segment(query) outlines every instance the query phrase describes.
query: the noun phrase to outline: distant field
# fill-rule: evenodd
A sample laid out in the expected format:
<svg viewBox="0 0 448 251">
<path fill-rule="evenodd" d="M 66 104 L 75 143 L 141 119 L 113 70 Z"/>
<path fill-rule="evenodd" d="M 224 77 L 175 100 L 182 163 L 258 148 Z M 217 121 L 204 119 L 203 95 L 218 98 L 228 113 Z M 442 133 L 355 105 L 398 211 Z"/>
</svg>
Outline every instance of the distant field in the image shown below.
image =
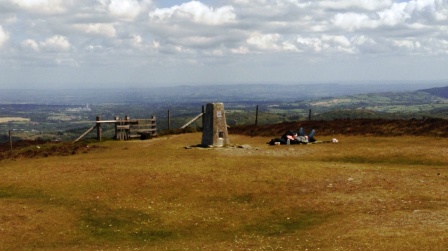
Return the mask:
<svg viewBox="0 0 448 251">
<path fill-rule="evenodd" d="M 0 117 L 0 123 L 14 122 L 18 122 L 29 121 L 31 120 L 29 118 L 15 117 Z"/>
<path fill-rule="evenodd" d="M 201 142 L 201 133 L 194 133 L 156 138 L 145 141 L 109 141 L 91 144 L 71 155 L 28 159 L 0 160 L 0 249 L 5 250 L 448 250 L 448 138 L 407 136 L 393 137 L 333 135 L 317 137 L 322 141 L 336 137 L 340 143 L 281 146 L 267 146 L 270 137 L 252 137 L 231 134 L 229 139 L 233 145 L 251 145 L 245 148 L 233 147 L 217 149 L 184 148 Z M 26 152 L 41 151 L 45 146 L 31 146 Z"/>
</svg>

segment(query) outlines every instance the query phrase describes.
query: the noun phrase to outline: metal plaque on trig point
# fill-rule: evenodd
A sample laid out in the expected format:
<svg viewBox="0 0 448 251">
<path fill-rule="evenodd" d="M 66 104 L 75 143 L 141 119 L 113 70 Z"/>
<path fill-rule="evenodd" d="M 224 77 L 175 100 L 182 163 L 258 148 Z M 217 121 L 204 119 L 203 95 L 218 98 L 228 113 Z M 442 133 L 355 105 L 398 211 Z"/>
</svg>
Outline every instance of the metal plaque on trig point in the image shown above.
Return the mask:
<svg viewBox="0 0 448 251">
<path fill-rule="evenodd" d="M 223 117 L 222 116 L 222 111 L 217 111 L 216 117 L 217 116 L 219 118 Z"/>
</svg>

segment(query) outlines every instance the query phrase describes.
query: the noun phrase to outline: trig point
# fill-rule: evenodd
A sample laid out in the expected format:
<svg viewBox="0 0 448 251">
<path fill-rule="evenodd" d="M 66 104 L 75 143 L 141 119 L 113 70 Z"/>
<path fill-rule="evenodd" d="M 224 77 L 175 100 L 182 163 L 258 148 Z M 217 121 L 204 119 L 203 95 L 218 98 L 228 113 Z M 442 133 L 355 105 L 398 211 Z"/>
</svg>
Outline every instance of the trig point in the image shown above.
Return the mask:
<svg viewBox="0 0 448 251">
<path fill-rule="evenodd" d="M 203 116 L 203 130 L 202 141 L 201 145 L 206 146 L 221 147 L 229 144 L 227 127 L 225 114 L 224 107 L 223 103 L 207 103 L 205 114 Z"/>
</svg>

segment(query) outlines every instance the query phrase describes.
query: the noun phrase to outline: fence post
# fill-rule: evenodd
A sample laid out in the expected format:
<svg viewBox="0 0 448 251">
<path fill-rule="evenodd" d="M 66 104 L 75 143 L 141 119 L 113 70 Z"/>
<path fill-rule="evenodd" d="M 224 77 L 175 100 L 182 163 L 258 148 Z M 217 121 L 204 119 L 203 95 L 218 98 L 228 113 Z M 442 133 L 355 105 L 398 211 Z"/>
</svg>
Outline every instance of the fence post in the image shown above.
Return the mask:
<svg viewBox="0 0 448 251">
<path fill-rule="evenodd" d="M 257 104 L 256 109 L 255 124 L 256 127 L 258 124 L 258 119 L 259 107 Z"/>
<path fill-rule="evenodd" d="M 201 111 L 203 116 L 201 117 L 202 123 L 202 131 L 205 125 L 204 114 L 205 116 L 205 107 L 206 106 L 202 105 L 202 110 Z"/>
<path fill-rule="evenodd" d="M 119 139 L 118 134 L 118 124 L 119 116 L 116 116 L 114 117 L 115 121 L 114 127 L 115 131 L 115 139 Z"/>
<path fill-rule="evenodd" d="M 311 109 L 309 109 L 309 113 L 308 120 L 311 121 L 312 117 L 312 113 Z"/>
<path fill-rule="evenodd" d="M 12 153 L 13 150 L 12 135 L 11 130 L 10 129 L 9 131 L 9 135 L 10 149 Z"/>
<path fill-rule="evenodd" d="M 125 129 L 124 132 L 125 130 L 125 140 L 129 140 L 130 136 L 130 126 L 129 127 L 129 129 Z M 125 125 L 129 125 L 130 123 L 129 122 L 130 118 L 129 116 L 125 116 Z"/>
<path fill-rule="evenodd" d="M 167 126 L 169 131 L 170 129 L 170 110 L 168 110 L 168 115 L 167 113 L 168 119 Z"/>
<path fill-rule="evenodd" d="M 151 116 L 151 136 L 155 136 L 157 135 L 157 131 L 156 116 L 152 115 L 154 116 Z"/>
<path fill-rule="evenodd" d="M 97 138 L 100 142 L 102 138 L 102 134 L 101 136 L 102 132 L 101 123 L 97 122 L 101 120 L 100 116 L 98 116 L 96 117 L 97 125 Z"/>
</svg>

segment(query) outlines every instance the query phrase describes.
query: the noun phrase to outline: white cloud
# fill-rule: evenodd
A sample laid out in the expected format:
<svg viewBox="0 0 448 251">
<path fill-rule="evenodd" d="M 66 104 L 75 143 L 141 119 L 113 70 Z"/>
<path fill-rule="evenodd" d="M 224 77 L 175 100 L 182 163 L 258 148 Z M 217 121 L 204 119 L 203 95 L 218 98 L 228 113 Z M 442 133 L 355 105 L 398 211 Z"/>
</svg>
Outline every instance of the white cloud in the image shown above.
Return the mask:
<svg viewBox="0 0 448 251">
<path fill-rule="evenodd" d="M 305 37 L 299 36 L 296 41 L 299 47 L 299 50 L 306 51 L 306 50 L 310 50 L 316 52 L 320 52 L 324 49 L 325 49 L 323 44 L 320 38 L 312 37 Z"/>
<path fill-rule="evenodd" d="M 277 44 L 279 42 L 280 36 L 279 34 L 264 34 L 254 33 L 247 39 L 247 43 L 256 47 L 259 49 L 266 50 L 277 50 L 281 47 Z"/>
<path fill-rule="evenodd" d="M 277 0 L 276 3 L 279 6 L 295 6 L 301 8 L 305 8 L 310 6 L 311 5 L 311 1 L 292 0 Z"/>
<path fill-rule="evenodd" d="M 133 20 L 140 14 L 142 10 L 142 7 L 137 0 L 111 0 L 110 5 L 109 3 L 108 9 L 112 15 L 127 20 Z"/>
<path fill-rule="evenodd" d="M 264 67 L 263 63 L 269 62 L 285 70 L 290 65 L 335 65 L 341 60 L 358 60 L 389 57 L 398 60 L 402 57 L 413 58 L 415 62 L 430 55 L 446 61 L 448 53 L 448 0 L 314 0 L 226 0 L 220 1 L 140 0 L 0 0 L 0 45 L 9 50 L 1 50 L 2 57 L 17 61 L 15 65 L 31 65 L 27 62 L 32 56 L 33 62 L 48 62 L 56 58 L 58 63 L 67 67 L 74 66 L 91 71 L 97 65 L 131 69 L 144 65 L 146 70 L 169 65 L 173 69 L 198 66 L 224 69 L 240 63 L 237 68 L 255 69 L 251 63 L 258 62 L 260 70 Z M 298 80 L 302 75 L 295 75 Z M 39 53 L 26 54 L 31 51 Z M 203 69 L 195 69 L 199 73 Z"/>
<path fill-rule="evenodd" d="M 139 35 L 133 35 L 131 42 L 131 44 L 135 47 L 141 47 L 143 40 L 141 36 Z"/>
<path fill-rule="evenodd" d="M 448 1 L 444 0 L 412 0 L 407 2 L 393 3 L 387 8 L 380 8 L 376 11 L 369 12 L 362 12 L 346 11 L 335 14 L 332 21 L 336 26 L 351 32 L 363 29 L 376 29 L 384 26 L 389 27 L 407 27 L 412 28 L 423 27 L 429 24 L 436 22 L 444 21 L 448 19 Z M 387 6 L 386 2 L 383 6 Z M 373 4 L 376 1 L 372 1 Z"/>
<path fill-rule="evenodd" d="M 351 42 L 344 36 L 337 36 L 327 35 L 323 35 L 322 38 L 323 41 L 331 42 L 340 46 L 347 47 L 351 46 Z"/>
<path fill-rule="evenodd" d="M 325 35 L 325 34 L 318 37 L 303 37 L 301 36 L 297 37 L 296 41 L 299 50 L 304 52 L 325 53 L 347 53 L 352 54 L 356 52 L 355 48 L 352 44 L 351 40 L 345 36 L 337 35 Z"/>
<path fill-rule="evenodd" d="M 299 50 L 293 42 L 288 41 L 284 41 L 283 43 L 282 41 L 282 49 L 285 51 L 295 52 L 299 52 Z"/>
<path fill-rule="evenodd" d="M 75 24 L 74 27 L 79 30 L 88 34 L 92 34 L 99 35 L 112 38 L 116 36 L 116 30 L 113 24 L 107 23 L 93 23 L 89 24 Z"/>
<path fill-rule="evenodd" d="M 214 9 L 198 1 L 192 1 L 183 4 L 174 6 L 170 8 L 155 9 L 149 13 L 150 20 L 153 22 L 168 22 L 172 21 L 183 22 L 183 21 L 197 23 L 207 25 L 219 25 L 234 22 L 236 17 L 234 10 L 232 6 L 225 6 Z"/>
<path fill-rule="evenodd" d="M 0 47 L 2 47 L 6 42 L 7 41 L 9 40 L 9 34 L 5 31 L 1 25 L 0 26 Z"/>
<path fill-rule="evenodd" d="M 387 26 L 394 26 L 400 24 L 405 24 L 407 20 L 409 20 L 411 16 L 406 10 L 408 6 L 408 3 L 397 3 L 399 4 L 395 4 L 389 9 L 378 12 L 379 20 L 380 23 Z"/>
<path fill-rule="evenodd" d="M 403 48 L 410 50 L 414 50 L 420 48 L 421 46 L 421 45 L 418 41 L 416 42 L 409 40 L 394 40 L 393 42 L 395 46 Z"/>
<path fill-rule="evenodd" d="M 233 53 L 241 53 L 246 54 L 252 52 L 258 53 L 259 51 L 268 52 L 273 52 L 277 51 L 279 52 L 283 51 L 296 52 L 299 50 L 293 42 L 286 40 L 279 34 L 268 34 L 252 33 L 246 41 L 247 46 L 240 47 L 235 49 L 233 49 Z M 249 49 L 249 47 L 253 49 L 251 52 Z"/>
<path fill-rule="evenodd" d="M 153 48 L 157 48 L 156 49 L 160 48 L 160 42 L 155 40 L 152 42 L 152 44 Z"/>
<path fill-rule="evenodd" d="M 27 39 L 21 42 L 21 44 L 22 48 L 29 49 L 35 51 L 39 51 L 39 45 L 35 40 L 29 39 Z"/>
<path fill-rule="evenodd" d="M 69 50 L 71 46 L 67 38 L 63 36 L 59 35 L 55 35 L 47 39 L 43 42 L 40 43 L 40 44 L 45 50 L 57 52 L 61 51 L 65 51 Z"/>
<path fill-rule="evenodd" d="M 348 37 L 336 35 L 338 36 L 328 35 L 322 35 L 322 41 L 323 41 L 328 44 L 328 48 L 329 47 L 331 51 L 338 53 L 354 54 L 358 51 L 353 47 L 351 41 L 347 38 Z"/>
<path fill-rule="evenodd" d="M 64 66 L 77 67 L 79 66 L 79 63 L 75 60 L 71 58 L 56 58 L 55 60 L 54 58 L 54 63 L 60 66 Z"/>
<path fill-rule="evenodd" d="M 237 48 L 232 48 L 231 51 L 233 54 L 240 54 L 244 55 L 245 54 L 249 54 L 250 52 L 249 48 L 242 46 L 241 46 Z"/>
<path fill-rule="evenodd" d="M 334 9 L 339 10 L 346 10 L 359 9 L 371 11 L 380 10 L 388 7 L 392 5 L 392 1 L 390 0 L 335 0 L 327 1 L 329 0 L 325 0 L 323 1 L 318 1 L 318 5 L 324 8 Z"/>
<path fill-rule="evenodd" d="M 354 31 L 365 28 L 373 28 L 377 27 L 377 23 L 373 20 L 372 20 L 365 14 L 354 13 L 350 12 L 351 13 L 339 13 L 335 15 L 333 20 L 332 20 L 335 25 L 344 29 L 348 31 Z"/>
<path fill-rule="evenodd" d="M 148 24 L 153 36 L 158 43 L 157 51 L 173 55 L 177 53 L 183 54 L 187 53 L 191 55 L 224 55 L 223 51 L 227 51 L 238 43 L 243 43 L 246 38 L 246 32 L 241 32 L 238 28 L 230 30 L 226 30 L 233 25 L 237 25 L 234 10 L 232 6 L 226 6 L 214 8 L 197 1 L 191 1 L 180 5 L 176 5 L 169 8 L 163 8 L 153 9 L 148 16 L 149 20 Z"/>
<path fill-rule="evenodd" d="M 102 51 L 104 49 L 103 46 L 99 45 L 89 45 L 85 47 L 85 49 L 87 52 L 91 52 Z"/>
<path fill-rule="evenodd" d="M 411 0 L 406 6 L 405 11 L 411 15 L 417 21 L 424 21 L 424 20 L 428 21 L 433 20 L 442 21 L 447 20 L 448 14 L 448 2 L 445 0 Z"/>
<path fill-rule="evenodd" d="M 359 35 L 361 36 L 356 36 L 353 38 L 352 39 L 352 43 L 356 46 L 364 46 L 366 45 L 371 46 L 375 46 L 376 42 L 371 38 L 364 35 Z"/>
<path fill-rule="evenodd" d="M 58 13 L 65 12 L 66 8 L 64 5 L 64 1 L 62 0 L 12 0 L 12 2 L 21 8 L 31 12 L 44 13 Z"/>
</svg>

